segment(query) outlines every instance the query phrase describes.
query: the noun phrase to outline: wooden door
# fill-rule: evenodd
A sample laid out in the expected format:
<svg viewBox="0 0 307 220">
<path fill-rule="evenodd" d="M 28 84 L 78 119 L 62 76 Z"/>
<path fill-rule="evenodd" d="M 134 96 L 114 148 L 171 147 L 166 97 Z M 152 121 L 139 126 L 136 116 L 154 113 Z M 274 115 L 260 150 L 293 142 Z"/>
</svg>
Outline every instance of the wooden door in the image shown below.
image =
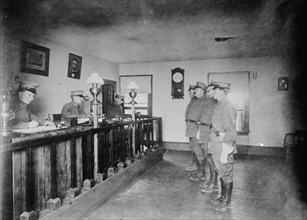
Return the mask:
<svg viewBox="0 0 307 220">
<path fill-rule="evenodd" d="M 102 104 L 102 113 L 104 114 L 106 113 L 106 109 L 108 105 L 112 104 L 114 101 L 114 95 L 116 91 L 116 87 L 117 85 L 116 81 L 107 80 L 103 80 L 105 81 L 105 83 L 101 88 L 102 94 L 101 92 Z"/>
</svg>

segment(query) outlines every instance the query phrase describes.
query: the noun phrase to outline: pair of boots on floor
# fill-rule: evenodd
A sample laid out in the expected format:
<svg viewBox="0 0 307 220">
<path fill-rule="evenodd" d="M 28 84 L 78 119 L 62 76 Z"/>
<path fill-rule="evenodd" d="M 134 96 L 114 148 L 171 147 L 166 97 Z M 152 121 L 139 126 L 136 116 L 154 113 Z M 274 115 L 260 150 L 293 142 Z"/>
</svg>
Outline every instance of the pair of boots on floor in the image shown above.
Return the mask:
<svg viewBox="0 0 307 220">
<path fill-rule="evenodd" d="M 224 212 L 231 208 L 230 203 L 231 203 L 231 199 L 233 186 L 233 182 L 226 183 L 222 178 L 220 178 L 221 184 L 221 196 L 217 198 L 210 201 L 213 204 L 218 206 L 215 209 L 215 210 L 220 212 Z"/>
<path fill-rule="evenodd" d="M 204 181 L 200 184 L 200 188 L 202 188 L 202 192 L 209 193 L 211 193 L 215 191 L 218 191 L 217 182 L 217 173 L 214 168 L 213 162 L 210 157 L 209 159 L 202 160 L 200 163 L 196 158 L 195 162 L 197 163 L 197 167 L 196 171 L 189 174 L 190 178 L 190 180 L 197 182 L 200 181 Z M 210 178 L 208 182 L 206 184 L 205 181 L 205 168 L 206 162 L 209 166 Z"/>
<path fill-rule="evenodd" d="M 212 203 L 217 206 L 215 210 L 220 212 L 224 212 L 230 209 L 231 195 L 232 197 L 233 182 L 227 183 L 224 182 L 222 178 L 220 178 L 221 186 L 221 196 L 217 198 L 210 201 Z M 214 168 L 212 163 L 211 165 L 209 161 L 208 160 L 210 174 L 210 178 L 208 182 L 203 181 L 199 186 L 203 189 L 200 191 L 207 193 L 211 193 L 215 191 L 218 191 L 217 182 L 217 173 Z M 204 170 L 205 161 L 204 161 L 200 164 L 196 158 L 194 154 L 193 155 L 193 163 L 197 163 L 196 173 L 196 177 L 190 176 L 190 179 L 194 181 L 198 181 L 202 179 L 205 175 L 205 168 Z"/>
</svg>

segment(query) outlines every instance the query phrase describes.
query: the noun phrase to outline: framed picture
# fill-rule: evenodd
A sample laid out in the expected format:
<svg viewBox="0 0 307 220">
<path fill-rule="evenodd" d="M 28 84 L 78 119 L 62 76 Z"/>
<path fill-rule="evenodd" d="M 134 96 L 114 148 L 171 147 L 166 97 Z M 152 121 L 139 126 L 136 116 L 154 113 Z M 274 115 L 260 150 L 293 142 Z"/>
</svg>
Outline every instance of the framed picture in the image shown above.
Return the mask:
<svg viewBox="0 0 307 220">
<path fill-rule="evenodd" d="M 71 53 L 69 55 L 68 71 L 68 75 L 67 75 L 69 78 L 80 79 L 81 75 L 82 59 L 82 57 L 75 55 Z"/>
<path fill-rule="evenodd" d="M 279 77 L 278 80 L 278 91 L 288 91 L 289 87 L 289 77 Z"/>
<path fill-rule="evenodd" d="M 21 72 L 30 73 L 39 75 L 44 76 L 48 76 L 49 74 L 49 57 L 50 51 L 49 49 L 29 42 L 23 41 L 22 40 L 21 53 Z"/>
</svg>

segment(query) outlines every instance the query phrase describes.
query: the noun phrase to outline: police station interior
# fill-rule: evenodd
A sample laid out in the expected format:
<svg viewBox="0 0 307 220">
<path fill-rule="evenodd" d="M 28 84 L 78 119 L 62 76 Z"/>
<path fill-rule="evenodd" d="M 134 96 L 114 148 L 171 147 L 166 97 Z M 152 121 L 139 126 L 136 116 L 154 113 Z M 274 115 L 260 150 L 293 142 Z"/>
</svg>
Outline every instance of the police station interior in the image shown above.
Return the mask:
<svg viewBox="0 0 307 220">
<path fill-rule="evenodd" d="M 63 134 L 49 132 L 49 136 L 41 136 L 30 139 L 16 139 L 16 143 L 7 143 L 7 137 L 1 136 L 1 219 L 307 219 L 305 155 L 306 131 L 306 64 L 305 57 L 306 45 L 305 24 L 306 16 L 302 0 L 106 0 L 2 0 L 1 5 L 1 104 L 3 113 L 4 106 L 3 91 L 14 92 L 22 80 L 38 83 L 37 94 L 29 107 L 38 118 L 47 119 L 49 114 L 59 114 L 64 104 L 70 101 L 71 90 L 82 90 L 92 101 L 93 95 L 89 90 L 93 85 L 86 82 L 94 71 L 111 87 L 112 94 L 119 92 L 126 95 L 124 106 L 132 107 L 128 84 L 132 81 L 137 84 L 135 106 L 140 118 L 144 115 L 153 117 L 153 128 L 157 120 L 160 127 L 153 137 L 160 136 L 154 146 L 159 146 L 120 172 L 84 192 L 84 180 L 94 178 L 91 173 L 96 165 L 95 152 L 85 153 L 65 165 L 67 154 L 71 158 L 78 154 L 78 150 L 69 150 L 71 146 L 90 147 L 96 144 L 98 128 L 74 133 L 65 133 L 65 142 L 58 143 Z M 191 161 L 192 155 L 188 137 L 185 136 L 186 124 L 184 116 L 186 108 L 190 101 L 188 87 L 199 82 L 209 85 L 212 80 L 231 83 L 229 98 L 237 109 L 236 128 L 237 132 L 236 143 L 238 152 L 235 156 L 231 209 L 221 213 L 216 211 L 210 201 L 218 192 L 211 194 L 202 193 L 197 182 L 191 181 L 185 168 Z M 24 67 L 23 60 L 25 45 L 44 54 L 44 71 L 34 72 Z M 103 113 L 110 90 L 102 86 L 98 98 L 103 104 L 97 105 L 99 113 Z M 77 57 L 80 70 L 78 77 L 69 76 L 71 55 Z M 67 189 L 79 186 L 80 194 L 67 202 Z M 83 108 L 89 113 L 92 109 L 90 101 L 84 101 Z M 60 198 L 60 207 L 50 208 L 50 200 L 55 201 Z M 176 71 L 184 74 L 178 83 L 173 76 Z M 98 149 L 103 135 L 98 132 Z M 174 94 L 174 86 L 180 90 L 178 97 Z M 68 176 L 62 171 L 70 167 Z M 124 110 L 130 115 L 133 108 Z M 98 167 L 104 167 L 103 162 L 98 162 Z M 126 125 L 134 131 L 134 125 Z M 45 146 L 42 151 L 38 142 Z M 150 131 L 145 142 L 151 137 Z M 46 174 L 48 165 L 51 171 Z M 85 137 L 87 133 L 93 136 Z"/>
</svg>

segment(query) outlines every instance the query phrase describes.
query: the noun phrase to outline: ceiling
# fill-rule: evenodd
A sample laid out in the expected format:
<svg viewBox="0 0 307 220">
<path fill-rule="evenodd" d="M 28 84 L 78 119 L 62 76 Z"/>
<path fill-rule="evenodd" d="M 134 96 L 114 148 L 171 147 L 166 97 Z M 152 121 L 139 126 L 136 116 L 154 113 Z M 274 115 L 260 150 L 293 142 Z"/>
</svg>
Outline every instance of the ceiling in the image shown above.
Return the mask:
<svg viewBox="0 0 307 220">
<path fill-rule="evenodd" d="M 25 31 L 51 40 L 70 47 L 116 63 L 132 63 L 214 59 L 262 56 L 274 56 L 286 54 L 293 48 L 294 41 L 295 21 L 302 0 L 117 0 L 5 0 L 2 4 L 2 18 L 8 34 L 17 35 Z M 224 37 L 230 37 L 230 39 L 223 41 Z"/>
</svg>

